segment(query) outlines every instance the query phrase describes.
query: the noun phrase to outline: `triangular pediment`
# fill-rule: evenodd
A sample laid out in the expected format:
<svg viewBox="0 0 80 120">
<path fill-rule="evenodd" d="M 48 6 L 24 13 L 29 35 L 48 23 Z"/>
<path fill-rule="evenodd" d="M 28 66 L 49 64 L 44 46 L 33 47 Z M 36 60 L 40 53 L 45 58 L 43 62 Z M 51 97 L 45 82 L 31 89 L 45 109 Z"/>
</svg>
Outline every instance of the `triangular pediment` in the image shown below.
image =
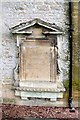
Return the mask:
<svg viewBox="0 0 80 120">
<path fill-rule="evenodd" d="M 32 20 L 27 22 L 21 23 L 20 24 L 15 26 L 10 29 L 13 34 L 17 33 L 17 34 L 21 33 L 20 34 L 26 33 L 24 34 L 32 34 L 32 32 L 29 28 L 35 27 L 36 26 L 41 27 L 46 29 L 42 32 L 45 34 L 63 34 L 63 32 L 57 25 L 46 22 L 40 19 L 34 19 Z"/>
</svg>

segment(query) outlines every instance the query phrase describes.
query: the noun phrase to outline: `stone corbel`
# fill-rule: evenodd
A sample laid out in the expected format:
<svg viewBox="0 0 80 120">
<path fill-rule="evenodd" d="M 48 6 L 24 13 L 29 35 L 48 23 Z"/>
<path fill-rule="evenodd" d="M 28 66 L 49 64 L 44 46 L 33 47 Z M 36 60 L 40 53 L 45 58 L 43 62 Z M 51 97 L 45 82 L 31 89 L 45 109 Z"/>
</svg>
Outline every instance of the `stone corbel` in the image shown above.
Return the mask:
<svg viewBox="0 0 80 120">
<path fill-rule="evenodd" d="M 19 35 L 16 36 L 17 42 L 17 47 L 21 47 L 20 46 L 24 41 L 23 37 L 22 39 Z"/>
</svg>

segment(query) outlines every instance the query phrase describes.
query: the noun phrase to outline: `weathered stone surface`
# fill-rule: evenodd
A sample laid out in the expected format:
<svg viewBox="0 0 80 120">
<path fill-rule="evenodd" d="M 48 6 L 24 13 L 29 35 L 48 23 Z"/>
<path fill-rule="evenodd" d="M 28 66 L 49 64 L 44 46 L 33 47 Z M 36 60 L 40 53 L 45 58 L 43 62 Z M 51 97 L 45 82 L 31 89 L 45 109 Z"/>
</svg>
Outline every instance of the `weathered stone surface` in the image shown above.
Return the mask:
<svg viewBox="0 0 80 120">
<path fill-rule="evenodd" d="M 49 11 L 49 6 L 47 5 L 38 5 L 37 8 L 39 11 Z"/>
<path fill-rule="evenodd" d="M 21 99 L 28 99 L 29 97 L 33 97 L 38 98 L 36 97 L 43 98 L 50 98 L 54 101 L 56 101 L 58 97 L 59 98 L 63 98 L 63 93 L 65 90 L 62 83 L 62 78 L 60 77 L 61 78 L 57 77 L 60 76 L 57 71 L 58 70 L 57 65 L 60 67 L 60 65 L 58 65 L 57 58 L 58 50 L 55 46 L 60 47 L 58 46 L 61 40 L 61 39 L 59 36 L 58 42 L 59 42 L 57 46 L 57 35 L 61 35 L 62 38 L 63 31 L 60 28 L 54 24 L 51 24 L 41 20 L 42 19 L 33 19 L 33 20 L 28 22 L 22 23 L 17 26 L 15 26 L 11 28 L 11 31 L 14 35 L 17 34 L 17 43 L 19 50 L 18 49 L 19 53 L 18 59 L 19 59 L 17 67 L 14 70 L 14 86 L 16 86 L 14 90 L 15 90 L 15 95 L 21 97 Z M 24 32 L 26 35 L 23 36 Z M 18 75 L 20 77 L 17 77 L 17 73 Z M 22 36 L 24 37 L 23 38 L 22 40 Z M 47 34 L 47 38 L 46 36 Z M 60 71 L 61 73 L 61 70 Z"/>
<path fill-rule="evenodd" d="M 65 31 L 66 28 L 65 23 L 66 21 L 67 23 L 66 16 L 66 10 L 64 9 L 65 7 L 64 0 L 56 0 L 58 1 L 54 0 L 54 5 L 52 4 L 53 0 L 48 1 L 44 0 L 34 0 L 36 1 L 30 0 L 18 0 L 16 3 L 16 0 L 6 0 L 2 1 L 1 5 L 0 5 L 2 21 L 0 24 L 2 27 L 2 29 L 1 28 L 0 32 L 2 31 L 2 41 L 0 41 L 1 42 L 3 42 L 0 45 L 0 49 L 2 46 L 2 51 L 0 57 L 1 55 L 0 60 L 2 61 L 0 67 L 0 74 L 1 72 L 0 79 L 4 82 L 2 83 L 8 84 L 13 83 L 13 69 L 14 69 L 16 65 L 18 60 L 17 59 L 17 52 L 16 41 L 16 37 L 13 37 L 11 33 L 10 32 L 9 28 L 22 22 L 28 21 L 33 19 L 34 18 L 39 18 L 43 20 L 48 22 L 57 24 L 60 27 Z M 69 69 L 66 69 L 68 65 L 68 62 L 64 62 L 68 48 L 68 41 L 67 32 L 65 37 L 64 35 L 64 39 L 61 40 L 60 49 L 61 48 L 60 55 L 61 53 L 61 60 L 63 59 L 62 63 L 60 60 L 61 67 L 62 72 L 63 70 L 62 79 L 65 73 L 65 76 L 68 70 Z M 5 90 L 3 92 L 5 97 L 7 96 L 6 91 L 6 87 Z M 68 78 L 66 77 L 65 77 L 66 79 Z M 61 45 L 63 46 L 62 48 Z M 61 52 L 64 51 L 66 52 Z M 63 58 L 64 56 L 64 60 Z M 2 25 L 1 24 L 2 22 Z"/>
</svg>

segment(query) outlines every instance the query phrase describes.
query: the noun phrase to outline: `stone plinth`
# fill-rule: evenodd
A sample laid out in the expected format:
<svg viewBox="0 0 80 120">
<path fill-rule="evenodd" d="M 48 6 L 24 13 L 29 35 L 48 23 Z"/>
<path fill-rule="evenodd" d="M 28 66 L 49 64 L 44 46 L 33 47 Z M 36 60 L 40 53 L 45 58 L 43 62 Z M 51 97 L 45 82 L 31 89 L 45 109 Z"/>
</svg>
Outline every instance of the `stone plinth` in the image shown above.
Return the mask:
<svg viewBox="0 0 80 120">
<path fill-rule="evenodd" d="M 35 82 L 31 81 L 30 82 L 28 81 L 29 82 L 23 81 L 25 82 L 20 82 L 20 87 L 13 87 L 14 91 L 15 89 L 15 94 L 16 96 L 20 96 L 22 100 L 23 99 L 29 100 L 27 99 L 31 97 L 38 98 L 48 98 L 52 101 L 56 101 L 58 97 L 59 98 L 63 98 L 63 91 L 65 91 L 65 90 L 62 83 L 48 82 L 37 82 L 33 81 Z"/>
</svg>

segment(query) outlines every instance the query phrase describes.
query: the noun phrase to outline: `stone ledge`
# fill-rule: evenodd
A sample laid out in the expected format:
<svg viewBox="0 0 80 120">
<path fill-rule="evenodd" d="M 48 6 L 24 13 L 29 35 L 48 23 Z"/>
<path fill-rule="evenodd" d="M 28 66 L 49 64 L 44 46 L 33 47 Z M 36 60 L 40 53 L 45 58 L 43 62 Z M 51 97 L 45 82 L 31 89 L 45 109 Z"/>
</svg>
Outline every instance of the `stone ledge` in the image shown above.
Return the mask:
<svg viewBox="0 0 80 120">
<path fill-rule="evenodd" d="M 56 92 L 57 93 L 66 91 L 65 90 L 65 89 L 62 82 L 49 82 L 45 81 L 47 82 L 41 81 L 42 82 L 38 81 L 34 82 L 36 81 L 20 81 L 19 84 L 19 86 L 13 86 L 12 88 L 13 90 L 22 91 L 27 91 L 31 92 L 29 91 L 34 92 L 50 92 L 55 93 Z"/>
<path fill-rule="evenodd" d="M 30 91 L 34 92 L 32 91 L 45 92 L 59 92 L 64 90 L 59 88 L 58 89 L 52 88 L 39 88 L 27 87 L 13 87 L 12 90 L 25 91 Z"/>
<path fill-rule="evenodd" d="M 47 98 L 51 100 L 49 101 L 56 101 L 58 97 L 59 98 L 63 98 L 63 92 L 49 92 L 45 91 L 47 92 L 41 91 L 43 92 L 37 91 L 23 91 L 15 90 L 15 96 L 20 96 L 22 100 L 29 100 L 29 98 L 41 98 L 42 99 Z"/>
</svg>

